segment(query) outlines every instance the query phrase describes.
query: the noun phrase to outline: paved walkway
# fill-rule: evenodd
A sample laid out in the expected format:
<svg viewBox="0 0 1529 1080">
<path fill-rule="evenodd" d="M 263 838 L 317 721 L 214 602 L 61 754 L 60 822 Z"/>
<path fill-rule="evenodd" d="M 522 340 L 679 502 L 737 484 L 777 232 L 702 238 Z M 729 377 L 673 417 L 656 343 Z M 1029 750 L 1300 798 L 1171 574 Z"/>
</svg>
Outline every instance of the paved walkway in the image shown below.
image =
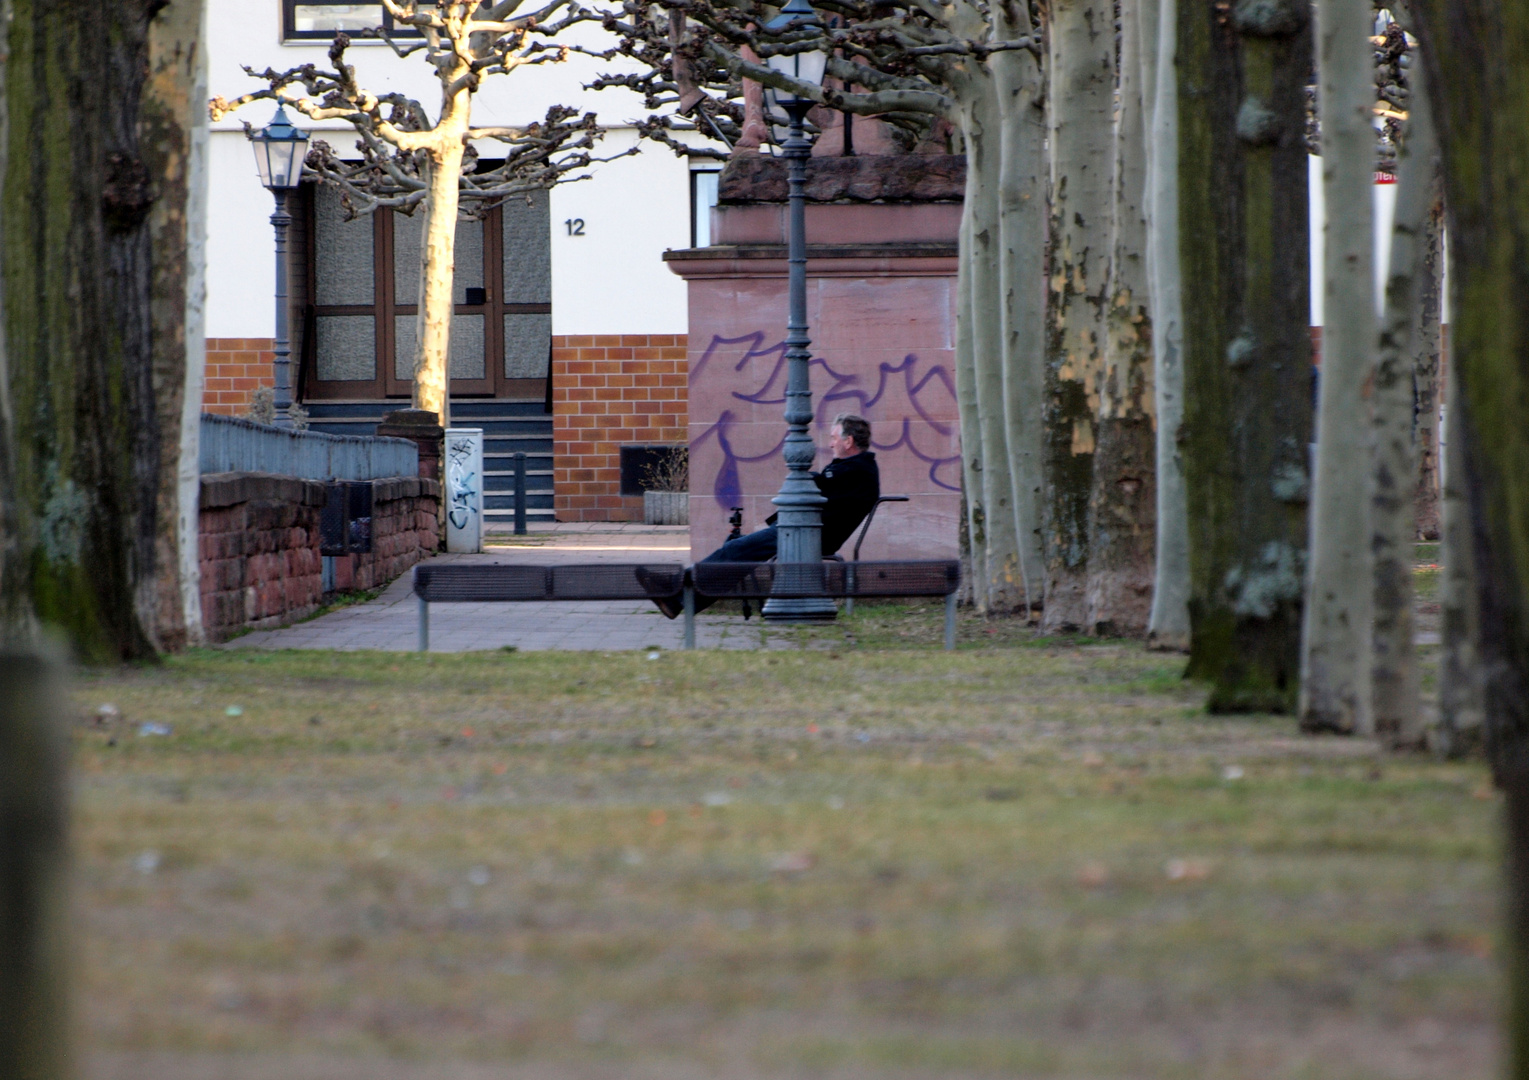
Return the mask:
<svg viewBox="0 0 1529 1080">
<path fill-rule="evenodd" d="M 456 652 L 514 647 L 523 650 L 628 650 L 648 647 L 683 648 L 683 620 L 670 621 L 645 601 L 433 604 L 431 608 L 431 652 Z M 498 531 L 487 534 L 483 555 L 436 555 L 436 564 L 450 563 L 689 562 L 689 528 L 616 523 L 532 524 L 526 537 Z M 410 571 L 391 584 L 379 597 L 285 629 L 253 632 L 228 643 L 227 647 L 407 651 L 417 648 L 417 610 Z M 736 613 L 702 615 L 697 618 L 697 647 L 750 649 L 787 643 L 780 634 L 766 635 L 758 618 L 745 623 Z"/>
</svg>

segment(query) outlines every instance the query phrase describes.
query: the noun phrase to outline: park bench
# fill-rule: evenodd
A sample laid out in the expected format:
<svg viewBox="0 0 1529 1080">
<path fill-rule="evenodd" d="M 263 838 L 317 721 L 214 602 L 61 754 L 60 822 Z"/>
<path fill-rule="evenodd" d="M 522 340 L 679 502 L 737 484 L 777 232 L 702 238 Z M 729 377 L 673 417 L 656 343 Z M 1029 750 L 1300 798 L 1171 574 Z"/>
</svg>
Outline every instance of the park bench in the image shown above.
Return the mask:
<svg viewBox="0 0 1529 1080">
<path fill-rule="evenodd" d="M 900 598 L 943 597 L 945 601 L 944 648 L 955 648 L 955 614 L 960 582 L 960 560 L 848 561 L 826 560 L 817 564 L 701 562 L 687 568 L 684 584 L 685 648 L 694 648 L 694 603 L 696 595 L 714 599 L 767 600 L 830 597 L 851 603 L 855 598 Z"/>
<path fill-rule="evenodd" d="M 457 602 L 516 602 L 650 600 L 682 593 L 684 598 L 684 641 L 686 649 L 695 648 L 694 612 L 696 595 L 714 599 L 752 599 L 824 597 L 849 599 L 875 597 L 945 597 L 945 648 L 954 648 L 954 616 L 961 569 L 958 560 L 924 560 L 876 562 L 824 561 L 818 564 L 744 563 L 700 563 L 688 568 L 676 563 L 609 563 L 536 566 L 508 564 L 421 564 L 414 568 L 414 592 L 418 602 L 419 651 L 429 651 L 429 604 Z"/>
</svg>

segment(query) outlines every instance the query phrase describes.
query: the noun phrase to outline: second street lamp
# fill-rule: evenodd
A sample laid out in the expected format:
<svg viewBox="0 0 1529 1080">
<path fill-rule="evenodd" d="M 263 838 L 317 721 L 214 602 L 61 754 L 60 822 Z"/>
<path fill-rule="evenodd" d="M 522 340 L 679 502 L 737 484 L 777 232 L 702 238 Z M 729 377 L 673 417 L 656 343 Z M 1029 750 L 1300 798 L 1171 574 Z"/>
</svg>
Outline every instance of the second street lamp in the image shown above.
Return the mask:
<svg viewBox="0 0 1529 1080">
<path fill-rule="evenodd" d="M 786 340 L 787 382 L 784 417 L 788 425 L 783 452 L 788 474 L 773 502 L 777 509 L 777 564 L 798 568 L 787 574 L 809 574 L 821 581 L 823 497 L 809 473 L 817 452 L 811 429 L 814 414 L 810 384 L 810 360 L 806 292 L 805 172 L 812 145 L 805 132 L 805 116 L 815 102 L 792 91 L 765 88 L 768 107 L 785 112 L 790 127 L 782 149 L 787 162 L 789 193 L 788 272 L 788 319 Z M 836 604 L 826 597 L 771 597 L 763 607 L 764 618 L 777 621 L 832 620 L 837 614 Z M 828 54 L 817 48 L 770 56 L 767 62 L 772 70 L 812 86 L 821 86 Z M 808 0 L 792 0 L 763 29 L 778 36 L 796 30 L 821 29 L 822 25 Z M 813 582 L 782 580 L 783 592 L 813 592 Z"/>
<path fill-rule="evenodd" d="M 276 234 L 276 317 L 273 369 L 275 424 L 286 428 L 291 422 L 292 388 L 288 318 L 286 247 L 287 233 L 292 221 L 287 205 L 289 194 L 299 186 L 309 139 L 308 134 L 291 124 L 279 103 L 274 117 L 266 127 L 250 134 L 261 182 L 275 196 L 276 208 L 271 218 Z"/>
</svg>

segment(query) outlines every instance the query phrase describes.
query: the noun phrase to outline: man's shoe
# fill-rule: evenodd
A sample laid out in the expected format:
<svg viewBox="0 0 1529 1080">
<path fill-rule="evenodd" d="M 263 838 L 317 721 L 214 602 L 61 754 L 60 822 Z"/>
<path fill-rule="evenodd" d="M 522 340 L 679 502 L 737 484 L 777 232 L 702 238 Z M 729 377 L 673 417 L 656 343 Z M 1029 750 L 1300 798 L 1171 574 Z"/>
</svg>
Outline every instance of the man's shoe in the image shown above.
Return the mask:
<svg viewBox="0 0 1529 1080">
<path fill-rule="evenodd" d="M 638 567 L 635 572 L 638 583 L 644 590 L 650 594 L 650 598 L 657 608 L 669 619 L 673 620 L 683 613 L 682 603 L 672 596 L 652 596 L 658 589 L 659 585 L 655 580 L 655 576 L 645 567 Z"/>
</svg>

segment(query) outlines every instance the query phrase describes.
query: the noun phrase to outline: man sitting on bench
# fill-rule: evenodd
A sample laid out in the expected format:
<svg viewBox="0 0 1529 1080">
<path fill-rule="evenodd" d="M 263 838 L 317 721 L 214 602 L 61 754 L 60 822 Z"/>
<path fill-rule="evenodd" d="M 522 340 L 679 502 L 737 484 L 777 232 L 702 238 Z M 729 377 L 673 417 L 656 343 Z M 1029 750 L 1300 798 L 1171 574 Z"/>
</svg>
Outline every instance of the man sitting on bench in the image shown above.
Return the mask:
<svg viewBox="0 0 1529 1080">
<path fill-rule="evenodd" d="M 823 556 L 833 555 L 838 550 L 876 505 L 880 495 L 879 472 L 874 452 L 870 451 L 871 426 L 864 417 L 847 413 L 835 416 L 828 445 L 832 459 L 821 472 L 811 474 L 819 490 L 827 500 L 822 509 L 821 547 Z M 776 515 L 770 515 L 765 528 L 727 542 L 701 561 L 708 562 L 764 563 L 777 555 Z M 654 598 L 654 603 L 665 616 L 673 620 L 683 612 L 683 594 Z M 714 603 L 714 599 L 697 596 L 694 607 L 697 613 Z"/>
</svg>

